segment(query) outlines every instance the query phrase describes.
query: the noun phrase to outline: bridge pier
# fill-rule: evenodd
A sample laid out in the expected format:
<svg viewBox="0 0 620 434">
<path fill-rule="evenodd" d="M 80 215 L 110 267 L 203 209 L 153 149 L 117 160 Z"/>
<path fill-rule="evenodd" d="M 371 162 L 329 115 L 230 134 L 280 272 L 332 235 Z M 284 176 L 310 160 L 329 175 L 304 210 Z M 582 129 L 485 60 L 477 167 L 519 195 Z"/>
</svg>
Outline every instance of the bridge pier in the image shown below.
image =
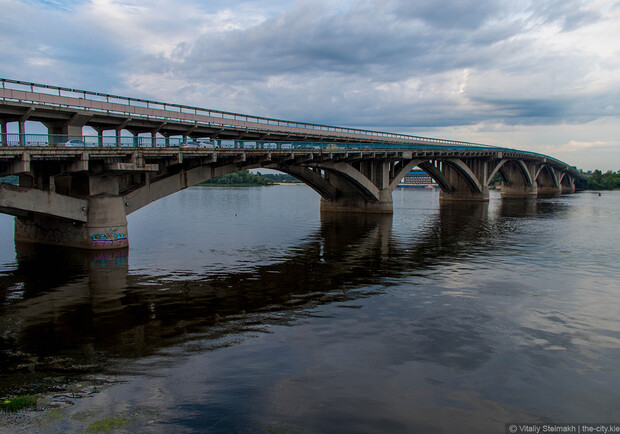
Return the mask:
<svg viewBox="0 0 620 434">
<path fill-rule="evenodd" d="M 441 202 L 455 202 L 459 201 L 464 202 L 489 202 L 489 191 L 487 187 L 483 192 L 472 192 L 464 189 L 450 192 L 446 192 L 442 190 L 440 190 L 439 198 Z"/>
<path fill-rule="evenodd" d="M 575 179 L 574 177 L 566 173 L 563 173 L 560 177 L 559 182 L 562 195 L 563 194 L 570 194 L 575 193 L 576 190 Z"/>
<path fill-rule="evenodd" d="M 321 212 L 358 213 L 379 214 L 393 214 L 393 205 L 391 191 L 384 190 L 380 192 L 381 199 L 377 201 L 369 201 L 358 195 L 343 195 L 336 199 L 332 200 L 321 198 Z"/>
<path fill-rule="evenodd" d="M 538 194 L 538 186 L 535 180 L 536 167 L 532 164 L 527 164 L 520 160 L 512 160 L 504 162 L 499 170 L 499 172 L 503 181 L 501 189 L 501 195 L 502 199 L 535 199 Z"/>
<path fill-rule="evenodd" d="M 330 195 L 323 195 L 321 202 L 321 212 L 367 213 L 374 214 L 393 214 L 392 189 L 389 181 L 390 171 L 390 163 L 382 161 L 375 161 L 371 160 L 352 163 L 327 163 L 320 166 L 327 168 L 324 178 L 334 192 Z"/>
<path fill-rule="evenodd" d="M 109 197 L 102 196 L 88 198 L 87 214 L 86 221 L 80 221 L 38 213 L 34 213 L 30 215 L 15 217 L 15 241 L 97 250 L 115 249 L 128 247 L 127 222 L 124 203 L 122 197 Z M 57 202 L 56 207 L 61 208 L 61 204 Z M 58 213 L 63 212 L 59 208 Z"/>
<path fill-rule="evenodd" d="M 7 134 L 7 121 L 3 120 L 0 120 L 0 146 L 6 146 L 8 145 Z"/>
<path fill-rule="evenodd" d="M 548 198 L 560 196 L 562 193 L 562 188 L 545 185 L 541 186 L 540 184 L 537 188 L 537 196 L 540 197 Z"/>
<path fill-rule="evenodd" d="M 568 185 L 562 184 L 561 189 L 562 194 L 571 194 L 575 193 L 576 189 L 576 187 L 573 179 L 570 185 Z"/>
<path fill-rule="evenodd" d="M 536 178 L 537 190 L 538 196 L 543 197 L 553 197 L 561 195 L 562 191 L 557 174 L 552 167 L 543 167 L 538 170 L 538 174 Z"/>
<path fill-rule="evenodd" d="M 441 188 L 440 195 L 441 202 L 458 201 L 466 201 L 483 202 L 489 200 L 489 189 L 486 181 L 488 170 L 487 162 L 479 159 L 459 159 L 454 158 L 443 160 L 433 160 L 417 164 L 434 178 Z"/>
<path fill-rule="evenodd" d="M 121 193 L 121 188 L 125 189 L 145 172 L 155 170 L 159 165 L 149 165 L 133 153 L 122 157 L 124 162 L 113 162 L 109 159 L 90 160 L 88 153 L 77 151 L 71 158 L 51 163 L 47 161 L 32 161 L 25 152 L 19 162 L 13 163 L 9 173 L 19 176 L 19 186 L 0 184 L 0 211 L 15 216 L 15 241 L 97 250 L 124 248 L 128 247 L 127 224 L 127 203 Z"/>
</svg>

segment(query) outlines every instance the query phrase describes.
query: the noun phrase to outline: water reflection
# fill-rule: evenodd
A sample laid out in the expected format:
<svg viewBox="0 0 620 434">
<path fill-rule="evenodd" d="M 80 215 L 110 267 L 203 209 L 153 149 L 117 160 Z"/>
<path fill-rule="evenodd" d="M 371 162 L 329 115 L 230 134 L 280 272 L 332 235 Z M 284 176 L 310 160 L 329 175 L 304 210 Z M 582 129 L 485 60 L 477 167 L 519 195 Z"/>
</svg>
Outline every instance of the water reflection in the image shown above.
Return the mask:
<svg viewBox="0 0 620 434">
<path fill-rule="evenodd" d="M 409 245 L 392 236 L 392 216 L 347 216 L 328 214 L 322 216 L 320 229 L 302 244 L 291 249 L 283 261 L 240 272 L 230 269 L 227 274 L 207 275 L 192 273 L 157 276 L 129 274 L 127 251 L 97 254 L 17 244 L 17 269 L 0 277 L 3 302 L 0 312 L 0 388 L 14 386 L 24 381 L 24 376 L 45 375 L 57 371 L 83 373 L 110 371 L 123 368 L 114 365 L 115 359 L 143 357 L 179 343 L 207 338 L 217 347 L 220 338 L 271 324 L 291 324 L 315 306 L 367 297 L 384 290 L 393 279 L 426 273 L 438 266 L 454 263 L 472 254 L 490 255 L 495 242 L 508 228 L 500 222 L 503 217 L 529 216 L 557 210 L 535 202 L 501 202 L 497 219 L 490 218 L 487 203 L 446 203 L 425 221 Z M 440 324 L 420 313 L 420 323 L 413 326 L 424 330 L 425 339 L 415 344 L 416 359 L 441 361 L 450 348 L 468 346 L 476 350 L 459 358 L 449 356 L 445 364 L 455 364 L 466 369 L 470 364 L 479 365 L 488 351 L 478 323 L 459 318 Z"/>
<path fill-rule="evenodd" d="M 509 217 L 520 218 L 540 216 L 556 216 L 567 212 L 569 208 L 566 201 L 570 201 L 571 197 L 561 197 L 561 199 L 552 199 L 526 200 L 521 201 L 515 200 L 502 200 L 500 209 L 502 217 Z"/>
</svg>

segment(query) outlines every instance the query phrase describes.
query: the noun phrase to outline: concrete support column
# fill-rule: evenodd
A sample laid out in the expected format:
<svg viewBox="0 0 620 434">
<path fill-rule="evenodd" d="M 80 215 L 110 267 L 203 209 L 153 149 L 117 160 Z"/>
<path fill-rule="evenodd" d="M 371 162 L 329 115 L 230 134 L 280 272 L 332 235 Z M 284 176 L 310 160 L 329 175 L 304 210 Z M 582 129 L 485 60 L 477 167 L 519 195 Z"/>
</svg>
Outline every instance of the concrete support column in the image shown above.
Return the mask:
<svg viewBox="0 0 620 434">
<path fill-rule="evenodd" d="M 102 128 L 93 127 L 97 133 L 97 141 L 98 145 L 100 148 L 103 147 L 103 135 L 104 129 Z"/>
<path fill-rule="evenodd" d="M 83 127 L 92 116 L 90 115 L 84 115 L 74 114 L 72 118 L 66 121 L 62 121 L 46 123 L 44 124 L 48 129 L 48 134 L 50 135 L 49 142 L 52 144 L 60 143 L 67 140 L 76 139 L 83 140 Z"/>
<path fill-rule="evenodd" d="M 5 121 L 0 121 L 0 146 L 6 146 L 8 145 L 7 128 L 7 122 Z"/>
<path fill-rule="evenodd" d="M 19 142 L 20 146 L 25 146 L 25 133 L 26 135 L 25 128 L 25 121 L 23 120 L 18 121 L 18 122 Z"/>
<path fill-rule="evenodd" d="M 374 163 L 374 168 L 373 172 L 374 176 L 373 182 L 381 191 L 389 186 L 390 172 L 390 166 L 388 162 L 379 161 Z"/>
<path fill-rule="evenodd" d="M 134 132 L 130 131 L 132 133 L 133 137 L 133 146 L 134 148 L 138 148 L 139 146 L 139 133 Z"/>
<path fill-rule="evenodd" d="M 122 197 L 118 196 L 99 196 L 90 198 L 90 202 L 87 227 L 88 231 L 86 242 L 89 244 L 88 248 L 93 249 L 104 249 L 128 247 L 127 224 L 125 209 L 125 203 Z"/>
<path fill-rule="evenodd" d="M 81 125 L 67 125 L 64 129 L 63 134 L 67 134 L 68 136 L 73 137 L 83 138 L 83 126 Z"/>
<path fill-rule="evenodd" d="M 121 141 L 122 129 L 115 129 L 116 141 L 115 139 L 116 144 L 116 147 L 121 147 Z"/>
<path fill-rule="evenodd" d="M 157 132 L 152 132 L 151 135 L 151 147 L 155 148 L 156 146 L 157 148 Z"/>
<path fill-rule="evenodd" d="M 48 134 L 70 136 L 81 138 L 83 135 L 83 127 L 90 117 L 91 116 L 80 116 L 76 115 L 69 120 L 63 123 L 47 123 L 45 124 L 48 129 Z"/>
</svg>

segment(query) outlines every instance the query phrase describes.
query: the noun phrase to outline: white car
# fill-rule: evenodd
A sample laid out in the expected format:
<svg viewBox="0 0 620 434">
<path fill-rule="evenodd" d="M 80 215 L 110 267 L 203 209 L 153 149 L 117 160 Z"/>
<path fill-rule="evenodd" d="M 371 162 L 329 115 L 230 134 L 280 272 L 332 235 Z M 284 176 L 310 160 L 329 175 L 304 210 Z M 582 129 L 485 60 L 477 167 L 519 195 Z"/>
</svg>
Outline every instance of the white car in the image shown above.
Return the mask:
<svg viewBox="0 0 620 434">
<path fill-rule="evenodd" d="M 87 145 L 86 143 L 80 140 L 74 139 L 65 142 L 59 143 L 58 142 L 58 146 L 65 147 L 86 147 Z"/>
<path fill-rule="evenodd" d="M 203 148 L 208 148 L 212 149 L 217 147 L 217 146 L 214 140 L 208 139 L 199 139 L 195 140 L 190 140 L 185 143 L 182 144 L 182 147 Z"/>
</svg>

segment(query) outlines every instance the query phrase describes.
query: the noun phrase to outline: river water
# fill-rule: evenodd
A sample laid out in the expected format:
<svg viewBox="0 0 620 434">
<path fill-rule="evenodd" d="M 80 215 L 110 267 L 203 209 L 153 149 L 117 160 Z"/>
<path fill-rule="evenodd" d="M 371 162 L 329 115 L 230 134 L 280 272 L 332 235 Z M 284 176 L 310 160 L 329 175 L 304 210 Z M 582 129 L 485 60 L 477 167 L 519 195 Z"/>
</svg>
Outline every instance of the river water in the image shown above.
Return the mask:
<svg viewBox="0 0 620 434">
<path fill-rule="evenodd" d="M 440 205 L 437 190 L 402 189 L 394 192 L 394 216 L 320 216 L 318 195 L 305 185 L 244 188 L 190 188 L 152 204 L 129 216 L 130 251 L 95 254 L 14 244 L 12 218 L 0 214 L 0 399 L 14 394 L 37 393 L 51 409 L 0 416 L 4 431 L 60 432 L 115 428 L 122 432 L 502 432 L 508 422 L 620 422 L 620 192 L 584 193 L 527 202 L 503 201 L 493 191 L 490 203 Z"/>
</svg>

